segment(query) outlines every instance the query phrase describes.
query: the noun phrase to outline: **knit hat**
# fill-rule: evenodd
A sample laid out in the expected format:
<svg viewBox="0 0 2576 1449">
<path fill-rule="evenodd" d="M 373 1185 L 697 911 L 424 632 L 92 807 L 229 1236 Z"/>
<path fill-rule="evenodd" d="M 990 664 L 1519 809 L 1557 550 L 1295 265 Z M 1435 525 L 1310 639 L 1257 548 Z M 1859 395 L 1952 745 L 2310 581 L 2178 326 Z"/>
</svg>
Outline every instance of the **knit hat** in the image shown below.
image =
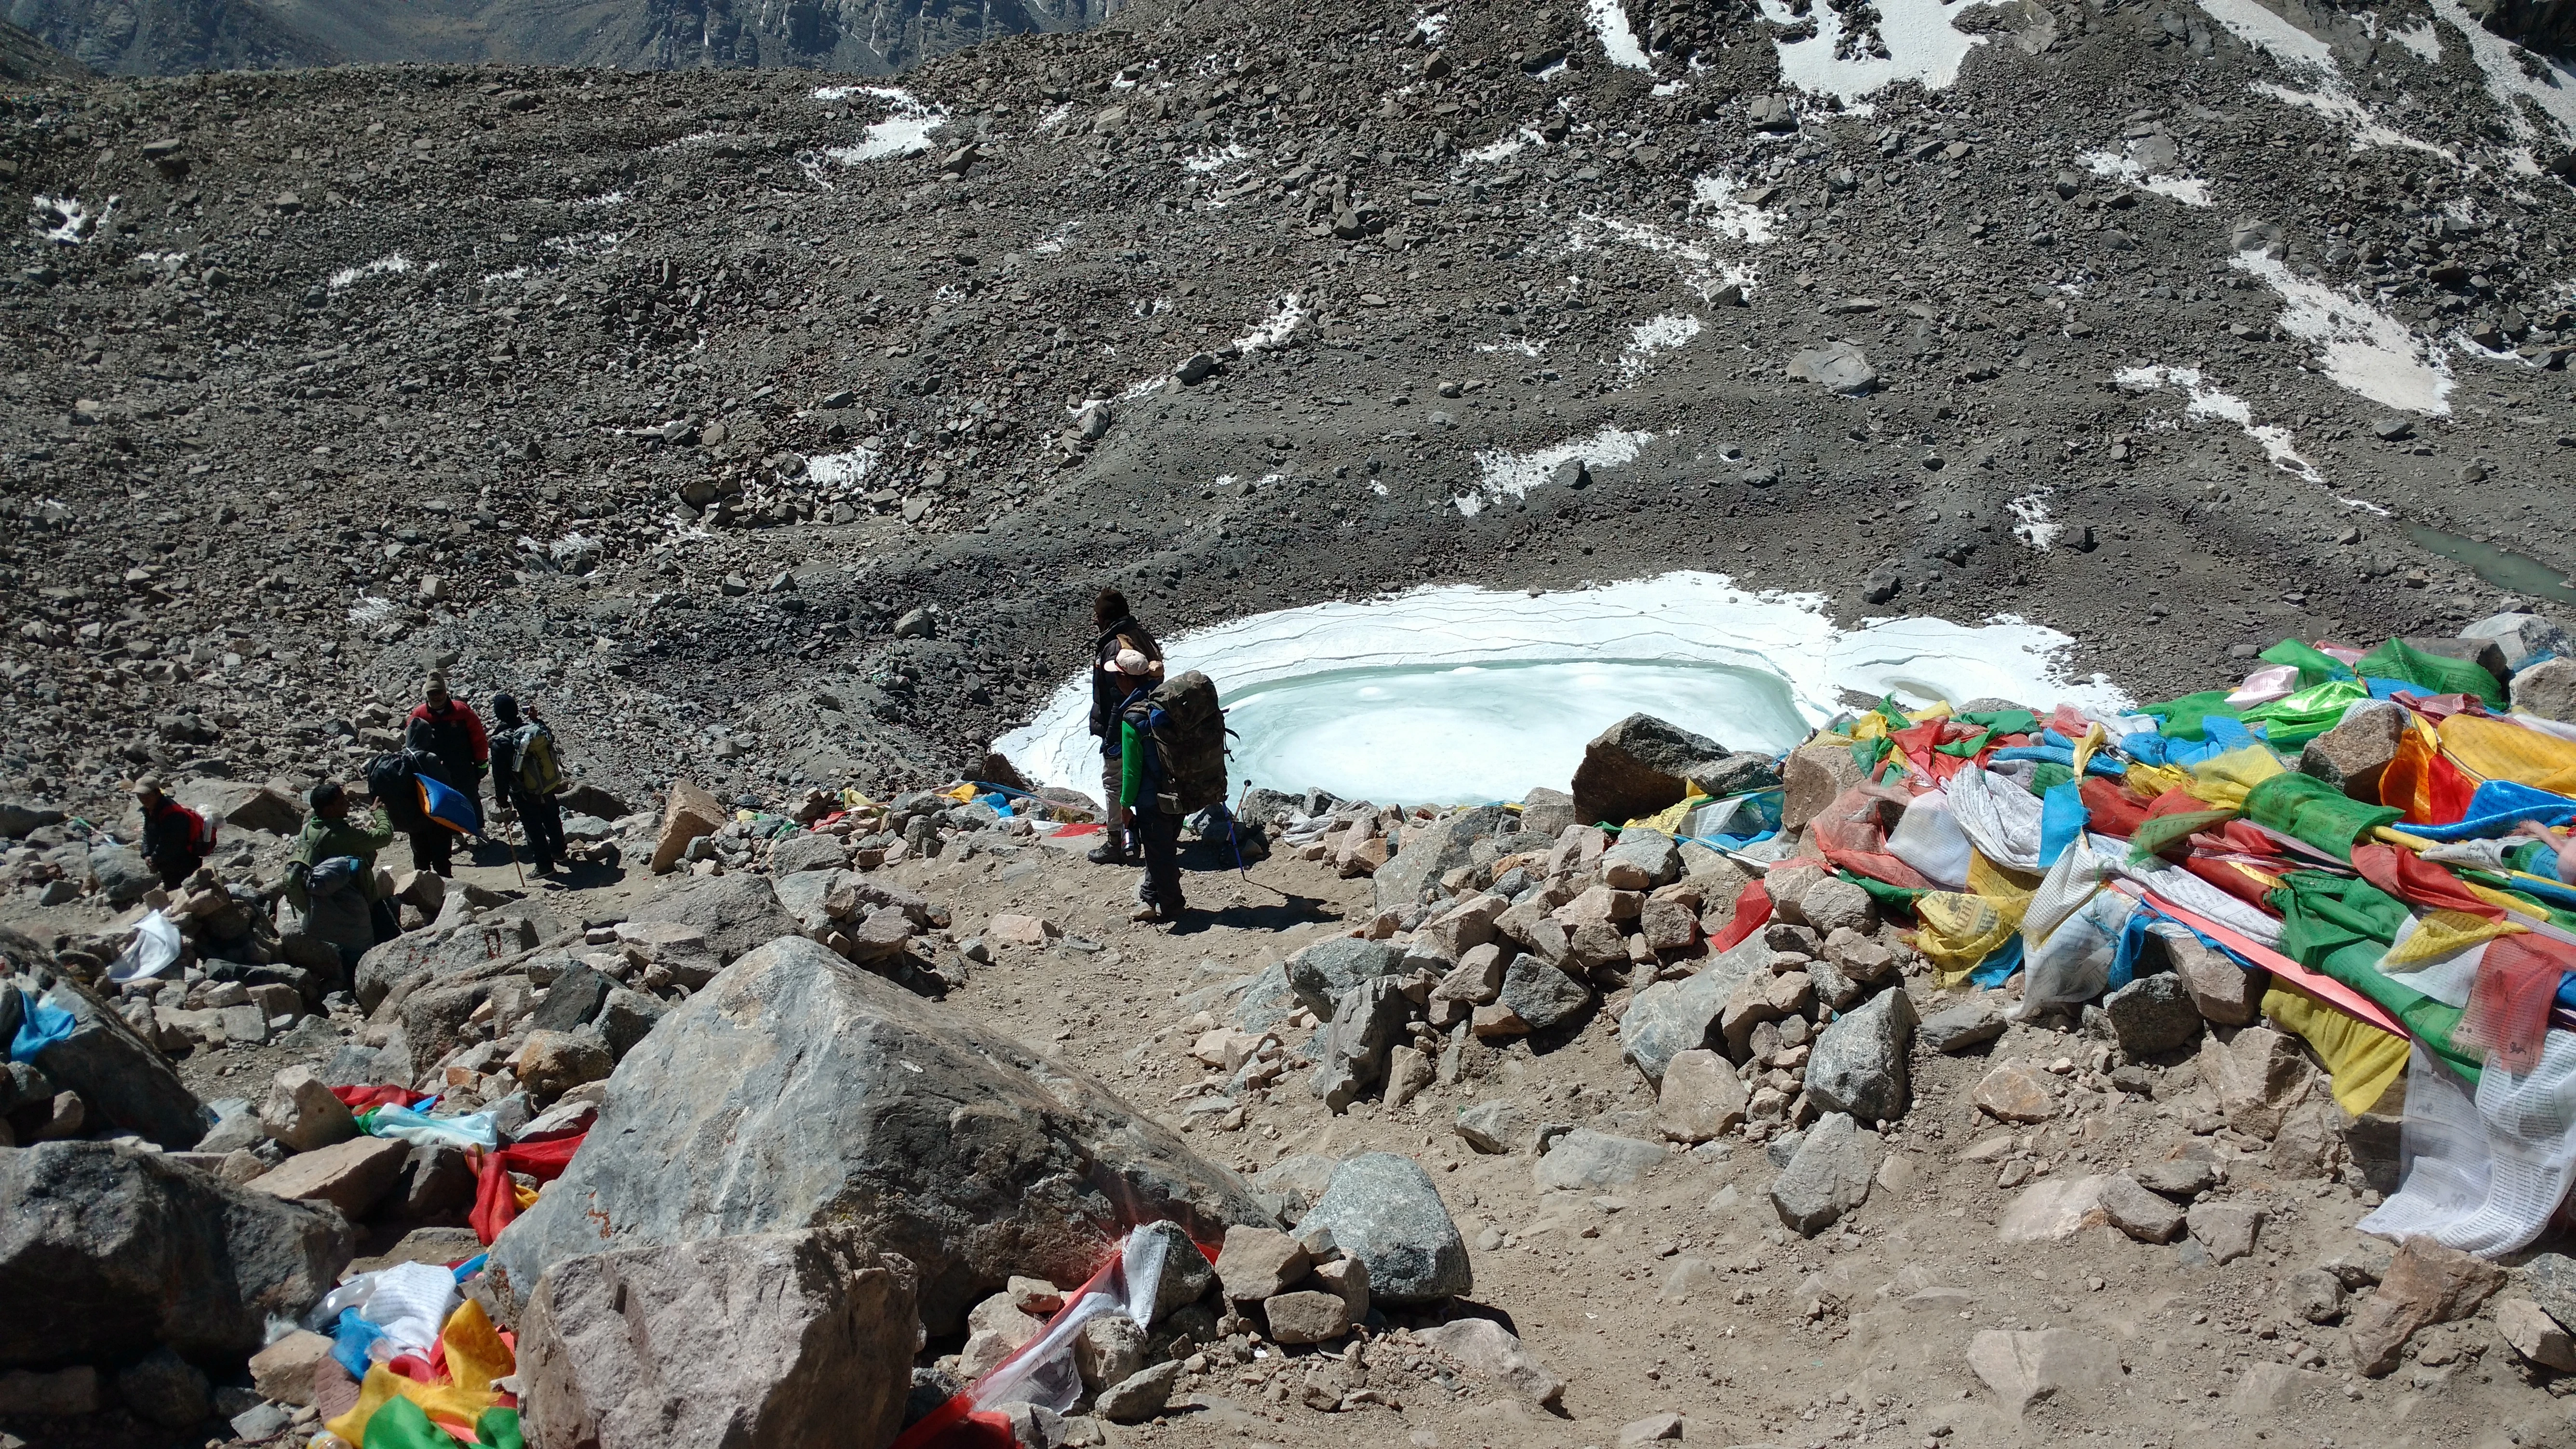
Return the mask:
<svg viewBox="0 0 2576 1449">
<path fill-rule="evenodd" d="M 425 695 L 444 695 L 449 692 L 447 680 L 443 671 L 433 670 L 425 678 L 423 689 Z"/>
<path fill-rule="evenodd" d="M 504 720 L 515 719 L 518 714 L 518 704 L 514 697 L 507 693 L 497 693 L 490 699 L 490 707 L 495 716 Z"/>
</svg>

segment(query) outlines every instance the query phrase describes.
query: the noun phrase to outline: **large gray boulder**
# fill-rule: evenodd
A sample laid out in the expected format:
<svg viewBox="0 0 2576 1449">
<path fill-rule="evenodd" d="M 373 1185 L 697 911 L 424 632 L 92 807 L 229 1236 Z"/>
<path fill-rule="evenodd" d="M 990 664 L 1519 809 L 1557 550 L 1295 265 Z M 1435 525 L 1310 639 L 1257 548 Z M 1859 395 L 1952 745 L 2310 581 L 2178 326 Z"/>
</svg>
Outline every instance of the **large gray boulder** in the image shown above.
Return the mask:
<svg viewBox="0 0 2576 1449">
<path fill-rule="evenodd" d="M 518 1348 L 524 1427 L 530 1443 L 569 1446 L 723 1445 L 735 1449 L 879 1449 L 901 1428 L 915 1345 L 915 1288 L 907 1265 L 869 1251 L 854 1230 L 829 1227 L 791 1233 L 748 1235 L 579 1256 L 557 1263 L 538 1280 L 524 1310 Z"/>
<path fill-rule="evenodd" d="M 1722 744 L 1642 712 L 1617 721 L 1589 743 L 1571 784 L 1576 818 L 1579 822 L 1620 824 L 1664 809 L 1683 800 L 1688 782 L 1698 781 L 1703 791 L 1717 798 L 1779 782 L 1767 755 L 1730 751 Z"/>
<path fill-rule="evenodd" d="M 1447 872 L 1469 864 L 1475 841 L 1520 831 L 1520 816 L 1499 806 L 1481 806 L 1462 811 L 1427 826 L 1404 826 L 1399 851 L 1374 873 L 1375 900 L 1381 910 L 1398 910 L 1423 902 Z"/>
<path fill-rule="evenodd" d="M 1389 1051 L 1402 1040 L 1414 1007 L 1395 981 L 1381 976 L 1365 982 L 1345 995 L 1315 1045 L 1319 1061 L 1310 1081 L 1311 1091 L 1333 1112 L 1339 1114 L 1386 1077 Z"/>
<path fill-rule="evenodd" d="M 727 963 L 777 938 L 795 933 L 801 924 L 781 905 L 768 877 L 735 871 L 722 876 L 674 878 L 661 883 L 628 914 L 631 921 L 673 922 L 697 927 L 720 962 Z"/>
<path fill-rule="evenodd" d="M 1474 1282 L 1467 1249 L 1428 1174 L 1412 1158 L 1390 1153 L 1367 1153 L 1345 1160 L 1334 1171 L 1327 1189 L 1297 1223 L 1301 1237 L 1319 1227 L 1329 1229 L 1340 1251 L 1366 1264 L 1371 1301 L 1389 1306 L 1415 1306 L 1470 1293 Z"/>
<path fill-rule="evenodd" d="M 33 1063 L 57 1088 L 77 1092 L 95 1118 L 89 1127 L 136 1133 L 168 1150 L 183 1151 L 194 1147 L 214 1121 L 159 1052 L 101 1000 L 66 978 L 58 978 L 42 997 L 46 1004 L 69 1012 L 76 1023 L 70 1034 L 34 1053 Z"/>
<path fill-rule="evenodd" d="M 1862 1128 L 1848 1115 L 1838 1112 L 1825 1115 L 1803 1136 L 1789 1162 L 1768 1193 L 1782 1224 L 1806 1236 L 1812 1237 L 1865 1203 L 1880 1162 L 1878 1134 Z"/>
<path fill-rule="evenodd" d="M 270 1315 L 299 1316 L 330 1289 L 351 1257 L 352 1233 L 339 1213 L 218 1179 L 152 1152 L 105 1142 L 62 1141 L 0 1151 L 0 1304 L 0 1368 L 141 1353 L 163 1343 L 191 1357 L 240 1359 L 261 1347 Z"/>
<path fill-rule="evenodd" d="M 1681 980 L 1655 983 L 1637 994 L 1618 1024 L 1624 1057 L 1651 1083 L 1660 1084 L 1669 1061 L 1680 1052 L 1718 1044 L 1714 1032 L 1726 1001 L 1757 966 L 1766 971 L 1771 949 L 1755 937 L 1709 960 L 1698 973 Z"/>
<path fill-rule="evenodd" d="M 1889 989 L 1828 1025 L 1813 1043 L 1804 1083 L 1807 1096 L 1826 1112 L 1846 1113 L 1862 1123 L 1878 1123 L 1902 1116 L 1910 1104 L 1908 1055 L 1912 1032 L 1919 1020 L 1911 999 L 1901 987 Z"/>
<path fill-rule="evenodd" d="M 448 980 L 482 968 L 496 960 L 526 951 L 542 943 L 539 928 L 525 916 L 497 916 L 435 924 L 375 945 L 362 956 L 353 975 L 353 992 L 362 1010 L 372 1013 L 388 996 L 424 980 Z"/>
<path fill-rule="evenodd" d="M 1194 1154 L 1176 1134 L 1144 1118 L 1086 1073 L 1040 1055 L 1013 1038 L 924 1000 L 803 937 L 783 937 L 746 955 L 660 1022 L 615 1069 L 595 1124 L 561 1179 L 493 1245 L 493 1271 L 504 1292 L 525 1295 L 548 1265 L 586 1253 L 847 1222 L 872 1250 L 900 1254 L 917 1266 L 922 1319 L 935 1334 L 952 1330 L 975 1301 L 1021 1274 L 1077 1283 L 1131 1223 L 1172 1217 L 1200 1241 L 1217 1241 L 1229 1223 L 1274 1225 L 1241 1177 Z"/>
<path fill-rule="evenodd" d="M 1332 1018 L 1349 992 L 1367 980 L 1396 975 L 1402 970 L 1404 948 L 1391 942 L 1343 936 L 1318 942 L 1296 953 L 1286 964 L 1288 979 L 1297 997 L 1311 1006 L 1318 1017 Z"/>
</svg>

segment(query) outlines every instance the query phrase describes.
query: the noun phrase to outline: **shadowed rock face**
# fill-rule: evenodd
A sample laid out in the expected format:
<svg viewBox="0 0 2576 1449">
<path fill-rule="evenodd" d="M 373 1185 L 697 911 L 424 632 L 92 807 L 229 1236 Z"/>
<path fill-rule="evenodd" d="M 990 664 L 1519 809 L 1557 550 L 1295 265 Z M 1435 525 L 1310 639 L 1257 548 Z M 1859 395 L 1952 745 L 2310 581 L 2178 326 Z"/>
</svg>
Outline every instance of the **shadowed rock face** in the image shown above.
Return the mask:
<svg viewBox="0 0 2576 1449">
<path fill-rule="evenodd" d="M 454 0 L 387 6 L 355 0 L 285 0 L 265 5 L 236 0 L 15 0 L 6 15 L 49 46 L 102 73 L 167 76 L 209 70 L 290 68 L 347 63 L 435 62 L 602 66 L 633 70 L 725 69 L 784 66 L 882 76 L 1001 35 L 1088 29 L 1121 8 L 1112 0 L 1038 0 L 955 8 L 909 0 L 793 0 L 787 4 L 662 0 Z"/>
<path fill-rule="evenodd" d="M 1200 1242 L 1220 1239 L 1227 1224 L 1272 1221 L 1234 1172 L 1205 1160 L 1086 1075 L 1041 1058 L 1014 1039 L 963 1021 L 801 938 L 785 938 L 749 954 L 666 1019 L 617 1068 L 596 1126 L 560 1181 L 495 1244 L 493 1261 L 510 1293 L 523 1295 L 548 1265 L 582 1253 L 838 1223 L 855 1226 L 873 1250 L 903 1255 L 919 1269 L 923 1322 L 945 1332 L 977 1298 L 1018 1273 L 1079 1282 L 1134 1222 L 1172 1218 Z"/>
</svg>

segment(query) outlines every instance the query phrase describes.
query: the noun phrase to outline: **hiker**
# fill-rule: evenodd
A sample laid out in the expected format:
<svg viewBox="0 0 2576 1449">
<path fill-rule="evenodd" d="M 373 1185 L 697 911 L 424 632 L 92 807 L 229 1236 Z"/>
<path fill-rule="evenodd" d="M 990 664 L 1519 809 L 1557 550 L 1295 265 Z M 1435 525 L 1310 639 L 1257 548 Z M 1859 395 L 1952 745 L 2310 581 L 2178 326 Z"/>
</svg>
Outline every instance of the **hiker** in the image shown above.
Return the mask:
<svg viewBox="0 0 2576 1449">
<path fill-rule="evenodd" d="M 506 819 L 515 813 L 524 825 L 536 875 L 552 876 L 564 860 L 561 808 L 556 798 L 564 784 L 550 729 L 530 705 L 523 720 L 518 703 L 510 693 L 496 693 L 489 702 L 497 729 L 492 738 L 491 758 L 496 812 Z"/>
<path fill-rule="evenodd" d="M 146 775 L 131 787 L 143 819 L 140 853 L 159 875 L 163 889 L 175 892 L 196 872 L 212 845 L 203 816 L 167 797 L 158 778 Z"/>
<path fill-rule="evenodd" d="M 1094 615 L 1097 630 L 1090 730 L 1100 741 L 1104 759 L 1103 774 L 1105 839 L 1086 856 L 1094 864 L 1130 864 L 1134 858 L 1128 849 L 1127 810 L 1121 800 L 1122 785 L 1120 712 L 1132 688 L 1115 666 L 1120 654 L 1131 651 L 1147 662 L 1143 687 L 1149 689 L 1161 681 L 1164 669 L 1162 651 L 1149 632 L 1132 617 L 1125 596 L 1115 588 L 1103 587 L 1095 596 Z"/>
<path fill-rule="evenodd" d="M 370 767 L 370 786 L 390 785 L 376 792 L 392 823 L 409 839 L 414 868 L 452 878 L 455 831 L 431 818 L 424 806 L 418 779 L 426 776 L 461 792 L 465 787 L 451 777 L 451 768 L 435 749 L 438 728 L 416 712 L 406 724 L 402 749 L 396 760 L 397 768 L 381 782 L 376 767 Z"/>
<path fill-rule="evenodd" d="M 1179 818 L 1163 810 L 1161 799 L 1167 783 L 1153 735 L 1162 722 L 1150 694 L 1157 681 L 1156 664 L 1136 649 L 1122 649 L 1105 667 L 1113 673 L 1113 683 L 1127 689 L 1116 715 L 1119 722 L 1118 784 L 1110 797 L 1117 802 L 1146 871 L 1136 893 L 1140 904 L 1130 919 L 1148 924 L 1176 920 L 1185 905 L 1176 856 Z"/>
<path fill-rule="evenodd" d="M 461 794 L 480 813 L 481 782 L 491 753 L 484 723 L 468 705 L 451 697 L 443 672 L 433 671 L 425 678 L 424 703 L 414 708 L 407 720 L 406 735 L 411 736 L 413 726 L 428 726 L 422 745 L 442 763 L 439 780 Z"/>
<path fill-rule="evenodd" d="M 382 804 L 376 806 L 364 824 L 350 820 L 351 799 L 340 782 L 325 780 L 308 792 L 310 814 L 291 847 L 284 894 L 300 917 L 297 929 L 336 948 L 345 969 L 352 971 L 368 947 L 399 935 L 398 917 L 377 889 L 376 856 L 392 839 L 395 831 Z"/>
</svg>

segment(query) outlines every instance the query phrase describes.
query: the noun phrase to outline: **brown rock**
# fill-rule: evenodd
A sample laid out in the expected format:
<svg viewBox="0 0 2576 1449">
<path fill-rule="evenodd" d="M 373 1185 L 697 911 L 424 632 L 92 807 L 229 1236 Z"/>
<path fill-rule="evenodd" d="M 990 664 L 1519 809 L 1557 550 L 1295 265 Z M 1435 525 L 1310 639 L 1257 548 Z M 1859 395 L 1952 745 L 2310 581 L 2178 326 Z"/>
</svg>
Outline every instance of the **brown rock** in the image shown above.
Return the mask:
<svg viewBox="0 0 2576 1449">
<path fill-rule="evenodd" d="M 2507 1276 L 2502 1268 L 2418 1234 L 2403 1241 L 2379 1286 L 2355 1309 L 2347 1332 L 2354 1361 L 2364 1375 L 2382 1377 L 2397 1366 L 2406 1343 L 2420 1328 L 2467 1318 L 2504 1286 Z"/>
<path fill-rule="evenodd" d="M 901 1426 L 916 1332 L 915 1291 L 909 1265 L 870 1253 L 848 1229 L 822 1228 L 607 1252 L 562 1260 L 542 1274 L 524 1311 L 518 1349 L 523 1412 L 529 1443 L 619 1449 L 695 1444 L 754 1449 L 878 1449 Z"/>
<path fill-rule="evenodd" d="M 261 1395 L 276 1402 L 299 1407 L 313 1404 L 315 1366 L 329 1359 L 335 1343 L 330 1337 L 299 1329 L 270 1343 L 250 1359 L 248 1366 L 256 1389 Z"/>
<path fill-rule="evenodd" d="M 2110 1223 L 2137 1241 L 2159 1244 L 2171 1243 L 2183 1235 L 2186 1219 L 2184 1211 L 2166 1198 L 2142 1186 L 2135 1178 L 2120 1174 L 2104 1182 L 2100 1203 Z"/>
<path fill-rule="evenodd" d="M 1969 1366 L 2007 1408 L 2018 1415 L 2041 1400 L 2101 1401 L 2118 1391 L 2122 1376 L 2118 1351 L 2110 1343 L 2060 1327 L 2032 1332 L 1979 1331 L 1972 1339 L 1967 1354 Z"/>
<path fill-rule="evenodd" d="M 2387 701 L 2366 701 L 2349 708 L 2334 728 L 2310 741 L 2300 753 L 2299 771 L 2341 789 L 2351 798 L 2378 804 L 2380 775 L 2394 757 L 2411 718 L 2402 707 Z"/>
<path fill-rule="evenodd" d="M 2054 1078 L 2027 1061 L 2012 1061 L 1994 1068 L 1979 1084 L 1973 1097 L 1977 1106 L 1997 1119 L 2018 1123 L 2033 1123 L 2048 1120 L 2059 1113 L 2053 1090 Z"/>
<path fill-rule="evenodd" d="M 1657 899 L 1646 902 L 1640 912 L 1639 928 L 1649 947 L 1659 952 L 1685 951 L 1699 940 L 1698 916 L 1692 906 L 1680 900 Z"/>
<path fill-rule="evenodd" d="M 394 1184 L 411 1145 L 398 1139 L 359 1137 L 296 1156 L 251 1181 L 250 1186 L 283 1198 L 328 1203 L 352 1221 L 361 1221 Z"/>
<path fill-rule="evenodd" d="M 1415 1336 L 1424 1344 L 1482 1378 L 1495 1382 L 1542 1407 L 1557 1404 L 1566 1382 L 1529 1353 L 1518 1338 L 1490 1318 L 1459 1318 L 1436 1328 L 1417 1330 Z"/>
<path fill-rule="evenodd" d="M 2264 1209 L 2243 1203 L 2203 1201 L 2192 1206 L 2185 1215 L 2191 1236 L 2205 1248 L 2214 1263 L 2223 1264 L 2251 1254 L 2266 1216 Z"/>
<path fill-rule="evenodd" d="M 1794 833 L 1809 824 L 1843 791 L 1864 781 L 1864 777 L 1848 746 L 1828 745 L 1807 745 L 1791 752 L 1782 771 L 1784 790 L 1782 825 L 1784 832 Z"/>
<path fill-rule="evenodd" d="M 1278 1295 L 1305 1277 L 1310 1261 L 1305 1248 L 1285 1232 L 1236 1224 L 1228 1228 L 1216 1269 L 1227 1298 L 1236 1302 L 1263 1301 Z"/>
<path fill-rule="evenodd" d="M 1656 1105 L 1657 1124 L 1669 1139 L 1696 1144 L 1730 1133 L 1743 1124 L 1749 1104 L 1749 1090 L 1724 1057 L 1703 1048 L 1678 1052 L 1666 1066 Z"/>
<path fill-rule="evenodd" d="M 539 1029 L 530 1031 L 517 1057 L 516 1078 L 538 1102 L 546 1102 L 580 1084 L 607 1079 L 615 1066 L 606 1042 L 584 1032 L 562 1032 Z"/>
<path fill-rule="evenodd" d="M 2562 1326 L 2530 1299 L 2516 1298 L 2499 1301 L 2494 1316 L 2500 1336 L 2518 1355 L 2535 1364 L 2559 1372 L 2576 1372 L 2576 1343 Z"/>
<path fill-rule="evenodd" d="M 1650 715 L 1632 714 L 1607 728 L 1590 742 L 1571 782 L 1575 816 L 1578 821 L 1621 823 L 1660 811 L 1684 798 L 1687 782 L 1696 781 L 1714 798 L 1770 783 L 1768 762 L 1755 755 L 1731 753 L 1725 746 Z"/>
<path fill-rule="evenodd" d="M 690 780 L 675 778 L 669 788 L 665 813 L 651 861 L 651 870 L 658 875 L 673 870 L 692 841 L 721 830 L 731 815 L 716 798 Z"/>
<path fill-rule="evenodd" d="M 2318 1073 L 2303 1055 L 2296 1039 L 2266 1028 L 2249 1026 L 2238 1032 L 2232 1042 L 2222 1044 L 2213 1037 L 2206 1040 L 2197 1059 L 2203 1079 L 2216 1093 L 2220 1111 L 2236 1130 L 2268 1141 L 2275 1136 L 2291 1108 L 2308 1097 Z"/>
<path fill-rule="evenodd" d="M 1061 934 L 1061 928 L 1051 920 L 1022 914 L 1005 913 L 994 916 L 988 923 L 985 935 L 988 941 L 999 944 L 1035 948 L 1044 947 Z"/>
<path fill-rule="evenodd" d="M 1270 1296 L 1262 1304 L 1271 1339 L 1283 1345 L 1320 1344 L 1347 1334 L 1351 1326 L 1348 1306 L 1340 1294 L 1320 1291 L 1293 1291 Z"/>
<path fill-rule="evenodd" d="M 2248 1026 L 2260 1019 L 2262 997 L 2270 982 L 2270 972 L 2246 970 L 2221 953 L 2190 937 L 2161 941 L 2177 976 L 2204 1020 L 2219 1026 Z"/>
<path fill-rule="evenodd" d="M 352 1113 L 310 1067 L 291 1065 L 277 1072 L 260 1111 L 261 1128 L 290 1152 L 309 1152 L 360 1135 Z"/>
</svg>

